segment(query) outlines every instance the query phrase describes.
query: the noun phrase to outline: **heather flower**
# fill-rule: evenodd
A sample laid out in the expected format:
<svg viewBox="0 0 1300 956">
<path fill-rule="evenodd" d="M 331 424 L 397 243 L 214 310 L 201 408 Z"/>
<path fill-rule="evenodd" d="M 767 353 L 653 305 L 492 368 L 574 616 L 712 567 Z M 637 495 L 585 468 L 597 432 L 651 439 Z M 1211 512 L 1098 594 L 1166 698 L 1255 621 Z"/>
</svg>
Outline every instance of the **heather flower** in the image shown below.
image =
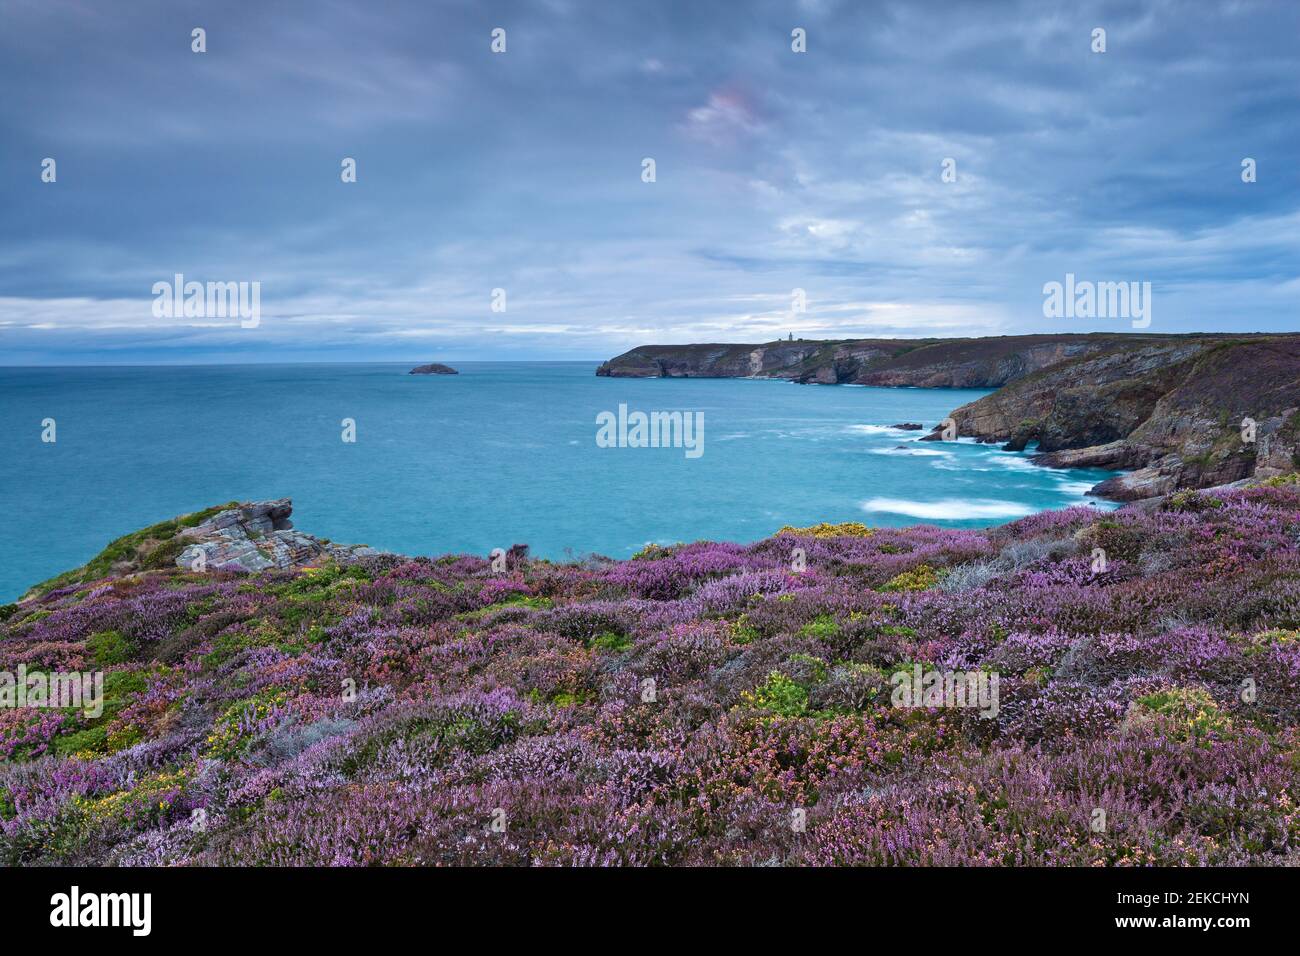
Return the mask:
<svg viewBox="0 0 1300 956">
<path fill-rule="evenodd" d="M 372 557 L 344 567 L 247 577 L 162 570 L 52 590 L 0 620 L 0 670 L 104 668 L 106 699 L 102 717 L 30 708 L 0 708 L 0 863 L 99 865 L 667 865 L 1270 865 L 1300 852 L 1300 494 L 1292 484 L 1215 493 L 1216 505 L 1190 496 L 1167 510 L 1050 511 L 993 530 L 793 528 L 751 545 L 704 543 L 650 548 L 631 561 L 535 562 L 515 548 L 503 574 L 481 557 Z M 916 666 L 1000 674 L 999 713 L 891 706 L 889 674 Z M 207 815 L 201 838 L 188 825 L 194 809 Z"/>
</svg>

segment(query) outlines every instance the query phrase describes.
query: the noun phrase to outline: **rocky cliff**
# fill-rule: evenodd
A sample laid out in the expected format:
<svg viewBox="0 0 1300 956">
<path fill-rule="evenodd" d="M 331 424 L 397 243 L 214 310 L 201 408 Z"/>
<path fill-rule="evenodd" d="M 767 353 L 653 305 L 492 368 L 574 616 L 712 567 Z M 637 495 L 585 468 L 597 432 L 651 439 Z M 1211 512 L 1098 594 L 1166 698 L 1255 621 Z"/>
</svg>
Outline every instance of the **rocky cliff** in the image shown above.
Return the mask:
<svg viewBox="0 0 1300 956">
<path fill-rule="evenodd" d="M 1058 467 L 1099 467 L 1130 470 L 1094 488 L 1096 494 L 1120 500 L 1135 500 L 1185 488 L 1206 488 L 1253 476 L 1263 478 L 1293 470 L 1300 421 L 1300 335 L 1160 335 L 1100 334 L 1010 336 L 970 339 L 806 341 L 745 345 L 644 346 L 612 359 L 596 371 L 602 376 L 725 377 L 769 377 L 807 383 L 926 387 L 979 387 L 999 390 L 952 412 L 958 436 L 1003 443 L 1015 451 L 1037 443 L 1038 463 Z M 938 427 L 927 440 L 941 440 Z"/>
<path fill-rule="evenodd" d="M 786 379 L 802 383 L 929 387 L 972 387 L 995 388 L 1068 359 L 1094 354 L 1139 341 L 1158 343 L 1179 337 L 1102 334 L 1065 334 L 956 339 L 873 339 L 830 341 L 804 340 L 774 342 L 760 345 L 724 344 L 637 347 L 599 366 L 596 375 L 614 377 L 754 377 Z"/>
<path fill-rule="evenodd" d="M 1266 478 L 1294 470 L 1300 405 L 1300 336 L 1152 343 L 1133 349 L 1115 349 L 1063 363 L 1017 381 L 951 413 L 959 434 L 1022 449 L 1037 441 L 1039 463 L 1056 467 L 1101 467 L 1133 470 L 1095 487 L 1095 493 L 1121 500 L 1133 500 L 1167 493 L 1178 488 L 1205 488 L 1249 477 Z"/>
</svg>

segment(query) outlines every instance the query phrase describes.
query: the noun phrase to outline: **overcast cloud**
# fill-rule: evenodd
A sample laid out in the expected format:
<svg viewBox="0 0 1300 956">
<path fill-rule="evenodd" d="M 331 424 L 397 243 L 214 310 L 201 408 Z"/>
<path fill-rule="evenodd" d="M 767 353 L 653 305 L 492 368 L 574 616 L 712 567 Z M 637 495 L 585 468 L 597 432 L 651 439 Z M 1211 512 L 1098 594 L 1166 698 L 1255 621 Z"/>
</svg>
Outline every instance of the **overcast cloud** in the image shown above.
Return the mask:
<svg viewBox="0 0 1300 956">
<path fill-rule="evenodd" d="M 0 363 L 603 358 L 643 343 L 812 337 L 970 335 L 1129 328 L 1125 320 L 1044 319 L 1042 284 L 1065 277 L 1153 283 L 1152 331 L 1294 331 L 1300 299 L 1300 5 L 1286 2 L 729 3 L 537 2 L 229 3 L 0 1 Z M 194 280 L 261 282 L 262 324 L 242 330 L 236 320 L 154 318 L 151 287 L 179 272 Z M 358 183 L 340 182 L 342 158 L 357 159 Z M 207 29 L 207 53 L 190 52 L 192 28 Z M 57 159 L 57 183 L 40 182 L 42 158 Z M 507 53 L 489 51 L 492 28 L 507 30 Z M 1258 183 L 1241 182 L 1242 158 L 1258 161 Z M 793 28 L 806 28 L 808 53 L 791 52 Z M 1090 52 L 1093 28 L 1107 30 L 1107 53 Z M 791 289 L 807 290 L 807 312 L 791 312 Z M 507 312 L 490 311 L 492 289 L 506 289 Z M 641 182 L 642 158 L 656 160 L 657 182 Z M 957 182 L 941 182 L 942 163 L 955 158 Z"/>
</svg>

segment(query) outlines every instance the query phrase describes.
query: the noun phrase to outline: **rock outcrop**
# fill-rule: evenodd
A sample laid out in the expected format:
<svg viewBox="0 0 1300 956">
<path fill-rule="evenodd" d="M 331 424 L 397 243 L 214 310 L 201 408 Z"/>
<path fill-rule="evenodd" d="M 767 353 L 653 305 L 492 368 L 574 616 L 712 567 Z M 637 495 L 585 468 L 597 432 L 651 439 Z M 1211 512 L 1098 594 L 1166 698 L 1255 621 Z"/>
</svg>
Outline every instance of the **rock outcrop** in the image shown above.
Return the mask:
<svg viewBox="0 0 1300 956">
<path fill-rule="evenodd" d="M 408 374 L 417 375 L 452 375 L 459 374 L 457 370 L 444 364 L 436 363 L 431 363 L 412 368 Z"/>
<path fill-rule="evenodd" d="M 327 558 L 346 563 L 381 552 L 366 546 L 347 546 L 334 544 L 294 530 L 291 520 L 292 501 L 286 498 L 270 501 L 241 503 L 236 507 L 221 511 L 196 526 L 180 531 L 180 537 L 190 542 L 175 559 L 176 566 L 187 569 L 256 572 L 271 569 L 288 570 L 307 566 Z"/>
<path fill-rule="evenodd" d="M 951 413 L 958 434 L 1020 450 L 1037 442 L 1036 463 L 1053 467 L 1092 467 L 1130 470 L 1095 487 L 1092 493 L 1117 500 L 1134 500 L 1166 494 L 1177 489 L 1219 486 L 1250 477 L 1266 478 L 1295 470 L 1300 406 L 1300 336 L 1248 337 L 1236 339 L 1193 337 L 1129 349 L 1117 348 L 1063 363 L 1017 381 Z"/>
</svg>

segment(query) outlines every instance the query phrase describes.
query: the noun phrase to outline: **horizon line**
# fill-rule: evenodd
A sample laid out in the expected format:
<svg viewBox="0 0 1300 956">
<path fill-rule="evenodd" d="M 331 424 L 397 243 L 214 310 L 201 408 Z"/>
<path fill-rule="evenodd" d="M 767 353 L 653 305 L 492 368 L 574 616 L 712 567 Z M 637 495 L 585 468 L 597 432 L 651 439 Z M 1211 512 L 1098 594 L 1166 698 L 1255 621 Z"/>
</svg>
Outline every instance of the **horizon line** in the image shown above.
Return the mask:
<svg viewBox="0 0 1300 956">
<path fill-rule="evenodd" d="M 1122 329 L 1113 331 L 1043 332 L 1006 332 L 993 335 L 967 335 L 906 337 L 896 336 L 854 336 L 842 338 L 780 338 L 759 342 L 702 341 L 669 343 L 653 342 L 635 345 L 611 356 L 579 358 L 447 358 L 444 363 L 479 364 L 503 363 L 516 364 L 602 364 L 637 349 L 708 346 L 779 345 L 793 341 L 828 344 L 866 341 L 943 342 L 1018 338 L 1116 336 L 1144 338 L 1235 337 L 1274 337 L 1299 335 L 1300 330 L 1274 331 L 1240 331 L 1230 330 L 1208 331 L 1158 332 Z M 292 359 L 250 360 L 206 360 L 197 357 L 193 359 L 149 361 L 22 362 L 14 364 L 0 364 L 0 369 L 55 368 L 153 368 L 336 365 L 344 366 L 424 364 L 441 361 L 436 359 L 383 359 L 342 361 L 327 359 L 296 360 Z"/>
<path fill-rule="evenodd" d="M 332 365 L 347 366 L 376 365 L 417 366 L 431 362 L 400 360 L 342 361 L 317 360 L 302 361 L 283 360 L 279 361 L 222 361 L 200 362 L 113 362 L 91 363 L 32 363 L 12 365 L 0 365 L 0 369 L 69 368 L 163 368 L 276 366 L 299 365 Z M 609 359 L 593 358 L 589 359 L 474 359 L 454 360 L 457 364 L 466 365 L 495 364 L 574 364 L 603 363 Z"/>
</svg>

